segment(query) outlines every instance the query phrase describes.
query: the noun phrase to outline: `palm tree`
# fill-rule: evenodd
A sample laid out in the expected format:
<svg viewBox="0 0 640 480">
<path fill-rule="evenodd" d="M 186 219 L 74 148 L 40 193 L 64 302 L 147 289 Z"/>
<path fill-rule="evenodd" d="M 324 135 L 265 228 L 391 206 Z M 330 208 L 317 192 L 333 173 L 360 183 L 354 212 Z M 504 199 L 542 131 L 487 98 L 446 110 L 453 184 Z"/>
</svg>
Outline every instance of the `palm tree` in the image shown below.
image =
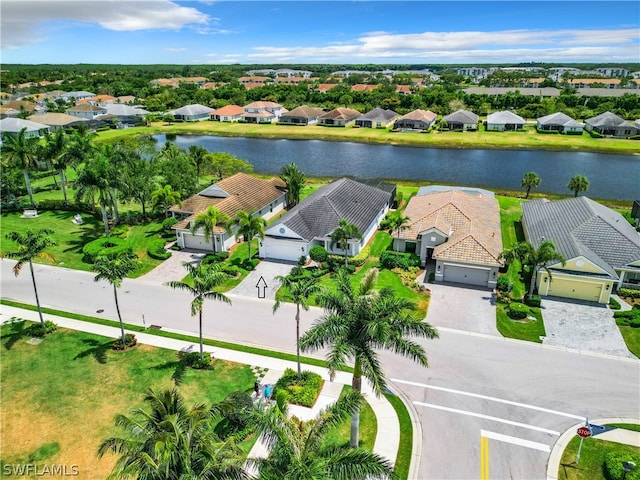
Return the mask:
<svg viewBox="0 0 640 480">
<path fill-rule="evenodd" d="M 126 344 L 126 337 L 119 305 L 117 291 L 121 285 L 124 278 L 135 271 L 138 266 L 138 258 L 136 254 L 130 250 L 126 250 L 119 254 L 114 256 L 107 255 L 99 256 L 93 266 L 93 270 L 98 273 L 93 280 L 97 282 L 102 280 L 106 280 L 112 285 L 116 308 L 121 330 L 121 338 L 123 349 Z"/>
<path fill-rule="evenodd" d="M 119 455 L 108 479 L 133 478 L 152 480 L 203 479 L 221 479 L 238 480 L 248 478 L 240 463 L 240 450 L 231 442 L 222 442 L 215 433 L 214 428 L 220 415 L 218 407 L 209 408 L 203 404 L 197 404 L 189 408 L 180 394 L 174 389 L 157 392 L 149 389 L 144 399 L 148 407 L 135 409 L 132 416 L 118 415 L 115 421 L 116 425 L 124 432 L 122 436 L 108 438 L 101 443 L 98 449 L 98 456 L 102 457 L 107 454 Z"/>
<path fill-rule="evenodd" d="M 179 204 L 181 199 L 180 193 L 176 191 L 169 185 L 164 185 L 166 186 L 157 189 L 152 193 L 151 197 L 151 201 L 154 209 L 161 210 L 166 212 L 170 207 L 176 204 Z"/>
<path fill-rule="evenodd" d="M 297 480 L 320 479 L 357 480 L 394 478 L 392 465 L 386 460 L 378 455 L 359 448 L 353 449 L 326 446 L 327 435 L 359 409 L 363 399 L 358 392 L 350 391 L 320 413 L 317 418 L 305 422 L 289 414 L 286 403 L 272 408 L 263 407 L 251 414 L 266 444 L 269 454 L 267 458 L 251 459 L 248 463 L 256 466 L 261 479 L 278 479 Z"/>
<path fill-rule="evenodd" d="M 287 206 L 290 208 L 296 205 L 300 202 L 300 196 L 302 191 L 306 185 L 306 178 L 304 174 L 295 163 L 292 162 L 282 167 L 280 171 L 280 178 L 285 182 L 287 189 Z"/>
<path fill-rule="evenodd" d="M 57 129 L 53 135 L 47 134 L 45 138 L 45 153 L 47 158 L 51 163 L 54 168 L 58 169 L 60 179 L 61 189 L 63 193 L 64 200 L 64 204 L 68 206 L 68 201 L 66 189 L 66 170 L 70 163 L 71 158 L 68 154 L 69 146 L 69 139 L 62 129 Z"/>
<path fill-rule="evenodd" d="M 393 231 L 394 229 L 397 233 L 397 241 L 396 250 L 398 250 L 400 245 L 399 244 L 401 230 L 405 230 L 409 229 L 410 218 L 405 216 L 399 211 L 394 211 L 388 218 L 388 222 L 389 228 Z"/>
<path fill-rule="evenodd" d="M 524 263 L 531 265 L 531 276 L 529 290 L 529 296 L 533 295 L 536 281 L 536 274 L 539 268 L 544 268 L 551 280 L 551 273 L 548 268 L 548 264 L 553 263 L 562 263 L 563 266 L 566 260 L 564 256 L 556 250 L 555 244 L 551 241 L 546 240 L 541 242 L 537 249 L 530 244 L 530 249 L 524 259 Z"/>
<path fill-rule="evenodd" d="M 206 242 L 211 238 L 214 253 L 216 252 L 215 237 L 215 231 L 217 227 L 226 227 L 230 220 L 228 216 L 211 205 L 203 212 L 197 214 L 191 224 L 191 232 L 195 233 L 198 229 L 202 228 Z"/>
<path fill-rule="evenodd" d="M 29 171 L 36 165 L 38 149 L 38 139 L 34 137 L 28 137 L 26 134 L 26 127 L 23 128 L 15 135 L 4 133 L 2 137 L 3 141 L 1 150 L 4 164 L 14 165 L 22 169 L 26 187 L 32 207 L 35 208 L 35 203 L 33 199 L 33 193 L 30 181 Z"/>
<path fill-rule="evenodd" d="M 209 152 L 206 148 L 199 146 L 195 145 L 191 145 L 188 149 L 188 155 L 195 167 L 196 171 L 196 189 L 199 185 L 199 179 L 207 169 L 207 166 L 212 164 L 212 160 Z"/>
<path fill-rule="evenodd" d="M 590 184 L 586 176 L 580 175 L 574 175 L 570 180 L 567 186 L 568 189 L 574 192 L 574 197 L 577 197 L 580 192 L 588 190 Z"/>
<path fill-rule="evenodd" d="M 76 195 L 77 201 L 89 201 L 92 205 L 97 194 L 101 210 L 106 236 L 110 237 L 109 222 L 107 211 L 107 206 L 112 205 L 112 188 L 109 180 L 111 176 L 111 170 L 108 160 L 103 156 L 98 154 L 88 159 L 80 170 L 75 185 L 77 190 Z"/>
<path fill-rule="evenodd" d="M 345 267 L 348 263 L 349 243 L 350 240 L 355 239 L 361 240 L 362 236 L 356 224 L 349 224 L 345 219 L 341 219 L 338 225 L 331 234 L 330 244 L 332 248 L 335 245 L 344 250 L 345 258 Z"/>
<path fill-rule="evenodd" d="M 91 131 L 83 125 L 75 129 L 71 135 L 68 152 L 71 166 L 75 168 L 79 165 L 85 162 L 86 159 L 91 157 L 95 148 L 92 142 L 97 135 L 97 133 Z"/>
<path fill-rule="evenodd" d="M 21 270 L 25 263 L 29 264 L 39 317 L 41 323 L 44 323 L 35 279 L 35 275 L 32 260 L 37 257 L 53 262 L 55 261 L 52 255 L 44 251 L 47 247 L 56 245 L 56 242 L 49 236 L 54 231 L 47 229 L 41 229 L 37 231 L 27 230 L 24 234 L 16 231 L 9 232 L 6 236 L 7 239 L 17 244 L 17 250 L 13 252 L 0 253 L 0 257 L 5 257 L 18 260 L 12 269 L 16 277 L 20 274 Z"/>
<path fill-rule="evenodd" d="M 203 347 L 203 340 L 202 319 L 204 304 L 205 300 L 209 299 L 216 300 L 231 304 L 231 300 L 222 293 L 213 290 L 230 277 L 228 274 L 221 271 L 222 264 L 213 264 L 208 266 L 204 266 L 200 264 L 196 266 L 188 262 L 183 262 L 183 265 L 187 270 L 192 282 L 174 281 L 167 282 L 166 285 L 172 288 L 186 291 L 194 297 L 191 306 L 191 316 L 199 315 L 199 328 L 200 358 L 204 360 Z"/>
<path fill-rule="evenodd" d="M 276 276 L 276 278 L 286 290 L 285 294 L 277 299 L 273 307 L 273 314 L 280 308 L 282 301 L 293 303 L 296 305 L 296 313 L 295 317 L 296 325 L 296 345 L 297 365 L 298 379 L 302 378 L 300 358 L 300 309 L 307 311 L 309 310 L 309 298 L 321 291 L 322 287 L 317 282 L 317 278 L 311 276 L 295 279 L 290 276 Z"/>
<path fill-rule="evenodd" d="M 534 172 L 529 172 L 524 174 L 523 178 L 521 180 L 521 186 L 526 188 L 526 194 L 525 198 L 528 199 L 531 190 L 536 188 L 540 185 L 541 181 L 540 177 Z"/>
<path fill-rule="evenodd" d="M 386 349 L 412 359 L 421 365 L 428 367 L 426 353 L 423 347 L 408 337 L 417 336 L 432 339 L 439 337 L 437 331 L 427 323 L 414 319 L 410 313 L 416 308 L 414 303 L 404 298 L 396 297 L 391 287 L 385 287 L 378 291 L 374 289 L 378 273 L 377 269 L 371 269 L 357 286 L 352 285 L 349 273 L 345 270 L 340 270 L 336 276 L 337 289 L 322 291 L 315 300 L 327 311 L 300 340 L 300 346 L 303 351 L 328 348 L 327 360 L 331 377 L 351 359 L 355 362 L 352 383 L 353 390 L 361 393 L 361 381 L 363 375 L 371 382 L 376 395 L 380 395 L 386 387 L 386 381 L 376 349 Z M 359 409 L 352 415 L 350 444 L 354 448 L 358 446 L 359 432 Z"/>
<path fill-rule="evenodd" d="M 256 236 L 263 240 L 265 236 L 264 232 L 266 225 L 266 221 L 264 218 L 257 216 L 253 216 L 251 212 L 239 211 L 229 223 L 228 228 L 228 232 L 231 233 L 233 226 L 237 226 L 235 237 L 236 241 L 242 236 L 248 245 L 248 260 L 252 259 L 251 250 L 251 242 Z"/>
</svg>

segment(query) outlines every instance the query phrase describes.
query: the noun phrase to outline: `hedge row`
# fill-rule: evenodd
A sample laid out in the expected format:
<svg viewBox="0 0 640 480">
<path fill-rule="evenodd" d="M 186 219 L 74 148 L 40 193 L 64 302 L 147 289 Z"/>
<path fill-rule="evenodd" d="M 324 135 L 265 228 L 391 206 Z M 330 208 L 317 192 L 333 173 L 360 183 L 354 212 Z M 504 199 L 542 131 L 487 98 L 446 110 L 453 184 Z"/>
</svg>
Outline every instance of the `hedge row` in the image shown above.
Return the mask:
<svg viewBox="0 0 640 480">
<path fill-rule="evenodd" d="M 640 298 L 640 289 L 628 288 L 619 288 L 618 291 L 618 295 L 622 297 L 629 298 Z"/>
<path fill-rule="evenodd" d="M 318 396 L 323 383 L 322 377 L 316 373 L 308 371 L 303 371 L 301 380 L 298 379 L 297 372 L 292 369 L 287 368 L 282 376 L 277 382 L 274 389 L 273 396 L 280 392 L 284 392 L 286 400 L 291 403 L 308 407 L 312 407 Z"/>
<path fill-rule="evenodd" d="M 165 246 L 165 240 L 161 238 L 157 238 L 149 242 L 147 250 L 149 257 L 159 260 L 165 260 L 171 257 L 172 253 L 164 248 Z"/>
<path fill-rule="evenodd" d="M 380 255 L 380 263 L 381 267 L 389 269 L 397 268 L 408 269 L 411 267 L 420 267 L 420 259 L 417 255 L 403 252 L 385 251 Z"/>
<path fill-rule="evenodd" d="M 82 248 L 83 253 L 87 258 L 88 263 L 94 263 L 96 258 L 103 255 L 114 256 L 132 248 L 127 241 L 118 237 L 101 237 L 84 245 L 83 250 Z"/>
</svg>

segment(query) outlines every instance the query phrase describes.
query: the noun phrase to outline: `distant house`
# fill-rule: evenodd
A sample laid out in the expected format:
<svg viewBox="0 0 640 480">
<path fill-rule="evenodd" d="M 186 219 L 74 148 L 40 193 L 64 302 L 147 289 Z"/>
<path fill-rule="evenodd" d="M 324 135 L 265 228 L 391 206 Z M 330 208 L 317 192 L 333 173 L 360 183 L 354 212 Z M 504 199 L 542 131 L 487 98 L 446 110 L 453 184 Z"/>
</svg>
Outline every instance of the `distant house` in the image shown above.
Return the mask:
<svg viewBox="0 0 640 480">
<path fill-rule="evenodd" d="M 215 109 L 198 104 L 192 104 L 177 109 L 170 112 L 175 118 L 176 120 L 189 121 L 200 121 L 209 119 L 211 112 Z"/>
<path fill-rule="evenodd" d="M 37 108 L 37 104 L 33 102 L 29 101 L 21 100 L 17 100 L 15 101 L 10 101 L 2 104 L 2 107 L 8 109 L 12 109 L 17 111 L 21 113 L 30 113 L 35 112 Z"/>
<path fill-rule="evenodd" d="M 375 108 L 356 119 L 356 126 L 367 128 L 388 128 L 393 125 L 394 121 L 398 118 L 398 114 L 391 110 L 379 108 Z"/>
<path fill-rule="evenodd" d="M 362 113 L 356 110 L 344 107 L 340 107 L 323 114 L 318 117 L 318 124 L 324 126 L 328 126 L 345 127 L 353 124 L 362 114 Z"/>
<path fill-rule="evenodd" d="M 402 95 L 408 95 L 412 94 L 411 87 L 408 85 L 397 85 L 396 88 L 396 93 Z"/>
<path fill-rule="evenodd" d="M 349 242 L 347 255 L 357 255 L 363 246 L 372 238 L 384 216 L 388 211 L 393 193 L 347 178 L 341 178 L 319 189 L 273 223 L 265 232 L 265 237 L 260 243 L 260 257 L 274 260 L 297 261 L 300 257 L 308 255 L 309 249 L 315 245 L 321 245 L 330 252 L 343 255 L 345 252 L 336 245 L 331 245 L 331 235 L 342 219 L 357 226 L 363 238 Z"/>
<path fill-rule="evenodd" d="M 67 114 L 75 117 L 82 118 L 89 120 L 95 120 L 97 117 L 108 114 L 106 108 L 90 104 L 86 104 L 80 104 L 66 110 Z"/>
<path fill-rule="evenodd" d="M 453 130 L 470 131 L 477 131 L 479 119 L 478 115 L 470 111 L 461 109 L 443 117 L 449 129 Z"/>
<path fill-rule="evenodd" d="M 283 106 L 277 103 L 269 101 L 256 101 L 248 104 L 243 107 L 244 112 L 243 116 L 243 120 L 249 123 L 270 123 L 278 120 L 281 115 L 287 111 Z"/>
<path fill-rule="evenodd" d="M 169 211 L 173 217 L 179 220 L 172 228 L 176 231 L 177 243 L 180 247 L 203 250 L 225 251 L 235 244 L 235 230 L 229 233 L 224 226 L 216 227 L 213 233 L 213 237 L 206 238 L 203 229 L 192 232 L 191 227 L 196 215 L 205 211 L 208 207 L 212 206 L 232 218 L 240 211 L 253 212 L 253 216 L 257 216 L 268 219 L 282 210 L 285 204 L 286 190 L 284 182 L 276 178 L 265 180 L 243 173 L 239 173 L 219 181 L 185 200 L 179 205 L 174 205 Z"/>
<path fill-rule="evenodd" d="M 558 262 L 547 266 L 552 273 L 550 278 L 545 269 L 539 269 L 536 273 L 536 284 L 539 294 L 543 296 L 551 295 L 560 297 L 585 300 L 606 304 L 614 287 L 637 286 L 640 282 L 640 237 L 633 227 L 622 215 L 587 197 L 581 196 L 555 201 L 550 201 L 545 199 L 529 201 L 522 204 L 522 223 L 525 237 L 536 249 L 544 239 L 553 242 L 558 252 L 566 258 L 565 264 Z"/>
<path fill-rule="evenodd" d="M 325 93 L 338 85 L 337 83 L 333 83 L 329 84 L 328 83 L 326 84 L 319 84 L 315 90 L 320 93 Z"/>
<path fill-rule="evenodd" d="M 64 113 L 58 113 L 50 112 L 42 114 L 32 115 L 26 118 L 27 119 L 41 124 L 49 126 L 52 132 L 61 128 L 71 128 L 86 124 L 89 120 L 85 118 L 82 118 Z"/>
<path fill-rule="evenodd" d="M 0 134 L 18 135 L 21 130 L 25 129 L 24 136 L 28 138 L 44 136 L 51 128 L 47 125 L 32 121 L 12 117 L 8 117 L 0 120 Z"/>
<path fill-rule="evenodd" d="M 356 84 L 351 87 L 351 91 L 354 92 L 370 92 L 379 88 L 379 85 L 375 84 L 374 85 L 364 84 Z"/>
<path fill-rule="evenodd" d="M 241 106 L 236 105 L 227 105 L 211 112 L 210 116 L 212 120 L 223 122 L 236 122 L 243 118 L 244 110 Z"/>
<path fill-rule="evenodd" d="M 312 107 L 305 105 L 303 105 L 281 115 L 279 119 L 280 123 L 299 125 L 310 125 L 318 122 L 318 117 L 325 112 L 320 108 Z"/>
<path fill-rule="evenodd" d="M 567 115 L 561 112 L 556 113 L 541 117 L 537 119 L 537 130 L 542 131 L 556 131 L 560 133 L 573 134 L 581 134 L 583 130 L 583 125 Z"/>
<path fill-rule="evenodd" d="M 118 119 L 120 122 L 128 124 L 136 124 L 141 122 L 145 116 L 149 114 L 148 111 L 143 109 L 124 104 L 116 103 L 111 103 L 104 106 L 107 111 L 107 114 Z"/>
<path fill-rule="evenodd" d="M 429 130 L 436 120 L 437 116 L 435 113 L 427 110 L 416 109 L 397 119 L 394 123 L 393 129 L 403 129 L 423 131 Z"/>
<path fill-rule="evenodd" d="M 486 131 L 514 131 L 523 130 L 526 122 L 523 118 L 509 111 L 499 111 L 491 114 L 487 116 L 486 125 Z"/>
<path fill-rule="evenodd" d="M 399 242 L 396 248 L 401 251 L 415 252 L 424 264 L 435 261 L 435 280 L 440 281 L 475 285 L 491 288 L 495 287 L 499 268 L 503 265 L 500 256 L 503 249 L 500 222 L 500 208 L 492 192 L 480 189 L 460 187 L 433 186 L 420 188 L 417 194 L 411 198 L 404 211 L 404 215 L 410 219 L 406 230 L 401 230 Z"/>
<path fill-rule="evenodd" d="M 617 115 L 610 112 L 605 112 L 595 117 L 585 120 L 585 130 L 588 132 L 595 132 L 603 136 L 621 138 L 627 138 L 640 134 L 640 129 L 626 121 Z"/>
</svg>

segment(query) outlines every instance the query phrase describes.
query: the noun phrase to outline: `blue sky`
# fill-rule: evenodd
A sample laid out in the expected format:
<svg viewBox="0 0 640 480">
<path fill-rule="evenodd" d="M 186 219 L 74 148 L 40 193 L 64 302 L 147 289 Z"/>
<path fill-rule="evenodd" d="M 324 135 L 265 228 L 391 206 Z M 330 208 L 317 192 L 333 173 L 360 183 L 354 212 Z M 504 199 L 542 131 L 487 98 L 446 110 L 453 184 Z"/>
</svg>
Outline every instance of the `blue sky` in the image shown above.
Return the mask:
<svg viewBox="0 0 640 480">
<path fill-rule="evenodd" d="M 1 63 L 231 64 L 310 63 L 386 63 L 419 64 L 545 62 L 563 63 L 584 62 L 640 62 L 640 2 L 634 1 L 477 1 L 282 1 L 83 0 L 1 0 Z"/>
</svg>

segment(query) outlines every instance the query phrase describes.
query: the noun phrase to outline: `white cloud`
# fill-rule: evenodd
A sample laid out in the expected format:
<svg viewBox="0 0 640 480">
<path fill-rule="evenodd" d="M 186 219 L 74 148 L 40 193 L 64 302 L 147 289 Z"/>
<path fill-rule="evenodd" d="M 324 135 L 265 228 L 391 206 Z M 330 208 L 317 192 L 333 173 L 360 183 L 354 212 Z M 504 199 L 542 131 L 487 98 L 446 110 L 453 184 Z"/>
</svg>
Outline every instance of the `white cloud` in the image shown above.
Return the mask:
<svg viewBox="0 0 640 480">
<path fill-rule="evenodd" d="M 194 8 L 177 5 L 169 0 L 93 0 L 89 1 L 57 0 L 53 1 L 41 0 L 2 0 L 1 5 L 2 49 L 9 49 L 44 41 L 44 36 L 39 33 L 43 24 L 52 21 L 94 23 L 108 30 L 121 31 L 156 29 L 178 30 L 188 25 L 199 24 L 205 25 L 211 21 L 210 17 Z"/>
</svg>

